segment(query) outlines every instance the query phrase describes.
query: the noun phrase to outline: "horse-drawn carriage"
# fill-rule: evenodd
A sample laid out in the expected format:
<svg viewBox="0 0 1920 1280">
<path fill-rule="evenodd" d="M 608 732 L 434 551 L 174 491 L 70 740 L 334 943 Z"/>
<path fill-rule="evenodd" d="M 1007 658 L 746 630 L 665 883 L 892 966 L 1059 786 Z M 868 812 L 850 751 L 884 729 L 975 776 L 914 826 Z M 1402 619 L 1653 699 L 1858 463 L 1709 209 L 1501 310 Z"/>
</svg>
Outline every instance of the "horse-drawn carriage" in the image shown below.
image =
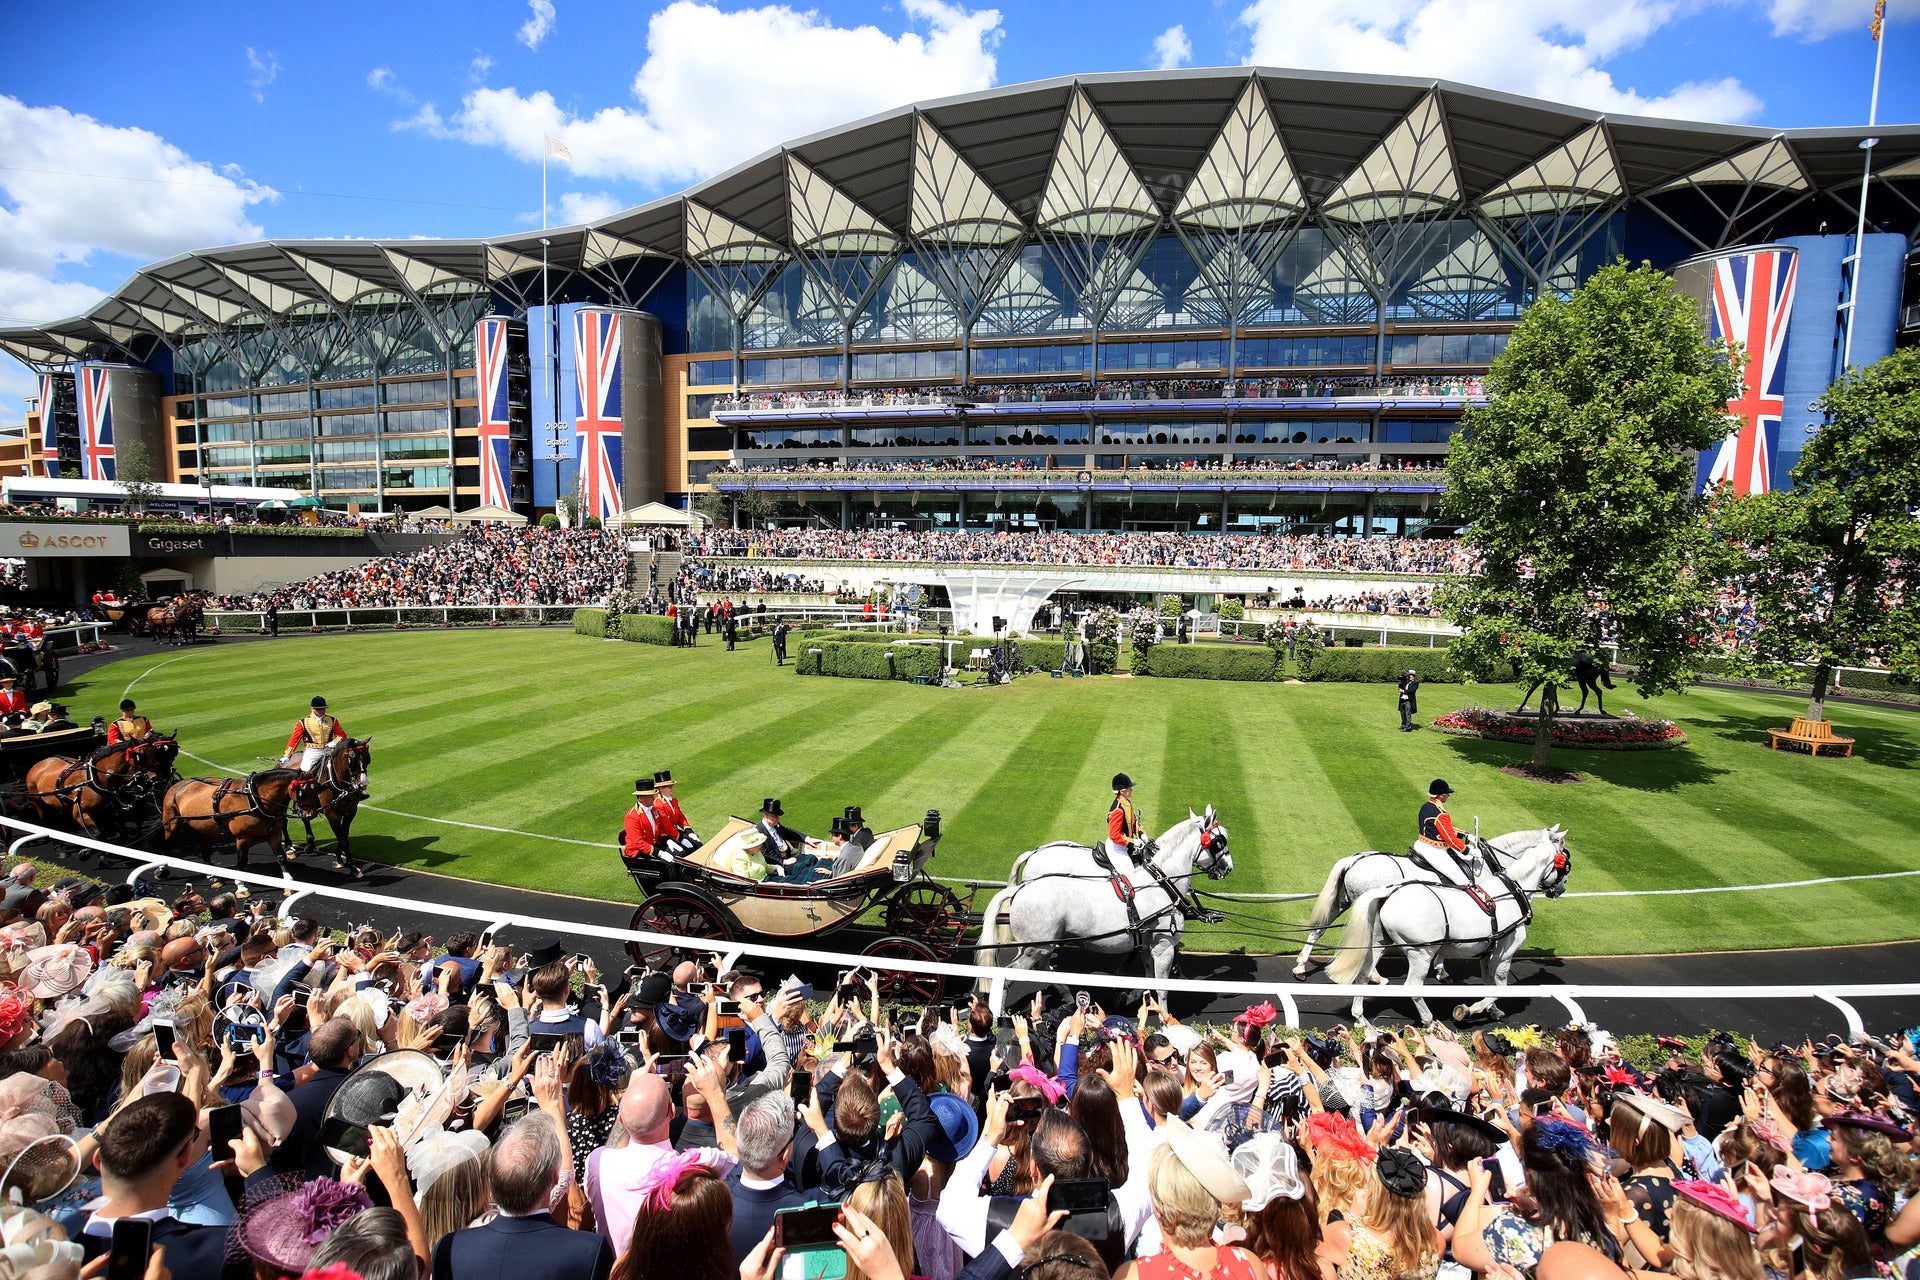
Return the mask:
<svg viewBox="0 0 1920 1280">
<path fill-rule="evenodd" d="M 176 597 L 162 597 L 149 601 L 119 601 L 101 606 L 109 622 L 126 630 L 130 635 L 147 637 L 175 644 L 193 644 L 205 622 L 205 592 L 188 592 Z"/>
<path fill-rule="evenodd" d="M 0 738 L 0 792 L 11 800 L 33 765 L 51 756 L 87 757 L 106 743 L 104 729 L 82 726 L 76 728 L 43 733 L 21 733 Z"/>
<path fill-rule="evenodd" d="M 630 922 L 633 929 L 723 944 L 745 934 L 768 941 L 813 939 L 850 925 L 873 909 L 880 911 L 881 937 L 862 948 L 862 954 L 881 960 L 941 961 L 951 957 L 974 920 L 967 900 L 925 873 L 940 840 L 940 813 L 930 810 L 923 822 L 877 834 L 861 862 L 848 874 L 807 882 L 757 881 L 726 869 L 755 825 L 735 816 L 693 855 L 622 858 L 644 899 Z M 901 999 L 938 1000 L 944 985 L 939 976 L 880 970 L 884 994 Z M 674 949 L 629 943 L 634 960 L 655 968 L 671 965 Z M 810 841 L 830 862 L 833 851 Z M 711 951 L 713 946 L 687 947 L 687 951 Z"/>
</svg>

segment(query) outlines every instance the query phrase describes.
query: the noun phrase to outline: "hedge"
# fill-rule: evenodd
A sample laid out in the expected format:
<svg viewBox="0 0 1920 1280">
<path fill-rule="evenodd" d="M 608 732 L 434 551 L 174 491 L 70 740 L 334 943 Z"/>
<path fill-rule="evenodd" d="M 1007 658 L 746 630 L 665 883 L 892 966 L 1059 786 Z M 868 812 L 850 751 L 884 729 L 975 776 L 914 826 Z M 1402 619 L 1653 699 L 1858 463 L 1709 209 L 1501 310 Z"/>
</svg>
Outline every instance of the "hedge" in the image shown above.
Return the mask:
<svg viewBox="0 0 1920 1280">
<path fill-rule="evenodd" d="M 936 680 L 940 672 L 941 662 L 937 646 L 921 645 L 881 647 L 870 644 L 820 642 L 801 646 L 796 652 L 796 668 L 799 675 L 884 680 L 907 680 L 917 677 Z"/>
<path fill-rule="evenodd" d="M 607 611 L 603 609 L 583 608 L 575 611 L 573 615 L 573 629 L 576 634 L 598 638 L 606 638 L 607 620 Z"/>
<path fill-rule="evenodd" d="M 1154 646 L 1148 655 L 1145 671 L 1135 671 L 1152 677 L 1267 682 L 1278 678 L 1279 666 L 1276 653 L 1266 648 L 1231 648 L 1210 646 L 1161 644 Z"/>
<path fill-rule="evenodd" d="M 1446 650 L 1404 647 L 1374 648 L 1326 648 L 1316 655 L 1305 677 L 1310 681 L 1395 683 L 1404 671 L 1412 668 L 1423 683 L 1449 683 L 1458 681 L 1459 677 L 1452 667 Z"/>
<path fill-rule="evenodd" d="M 1018 665 L 1022 667 L 1030 666 L 1045 670 L 1059 669 L 1064 662 L 1065 650 L 1065 641 L 1036 638 L 1024 638 L 1017 641 Z"/>
<path fill-rule="evenodd" d="M 1843 694 L 1851 692 L 1888 695 L 1895 699 L 1910 699 L 1920 694 L 1920 690 L 1912 680 L 1892 672 L 1849 671 L 1836 674 L 1835 680 Z M 1701 674 L 1731 681 L 1749 681 L 1799 692 L 1811 692 L 1812 670 L 1801 673 L 1796 669 L 1797 678 L 1791 683 L 1768 680 L 1756 680 L 1736 668 L 1731 660 L 1720 657 L 1706 657 L 1701 664 Z"/>
<path fill-rule="evenodd" d="M 673 644 L 673 620 L 662 615 L 640 614 L 621 615 L 619 622 L 619 638 L 626 641 L 666 646 Z"/>
</svg>

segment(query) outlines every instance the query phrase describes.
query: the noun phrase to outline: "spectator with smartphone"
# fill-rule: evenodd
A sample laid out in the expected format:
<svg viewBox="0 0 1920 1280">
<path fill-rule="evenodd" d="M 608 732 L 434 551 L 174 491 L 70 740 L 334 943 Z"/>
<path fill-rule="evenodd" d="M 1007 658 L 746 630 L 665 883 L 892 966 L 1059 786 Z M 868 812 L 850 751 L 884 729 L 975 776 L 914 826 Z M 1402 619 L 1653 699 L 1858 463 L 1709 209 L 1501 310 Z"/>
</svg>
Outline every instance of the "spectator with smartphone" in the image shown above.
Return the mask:
<svg viewBox="0 0 1920 1280">
<path fill-rule="evenodd" d="M 334 1017 L 315 1029 L 308 1038 L 308 1068 L 304 1078 L 295 1083 L 300 1071 L 278 1082 L 296 1111 L 296 1122 L 286 1142 L 275 1152 L 275 1167 L 282 1172 L 304 1171 L 310 1178 L 330 1174 L 335 1166 L 318 1141 L 319 1127 L 329 1104 L 360 1059 L 361 1037 L 353 1022 L 343 1017 Z"/>
<path fill-rule="evenodd" d="M 565 1147 L 553 1119 L 543 1112 L 525 1116 L 511 1126 L 489 1152 L 489 1183 L 499 1215 L 486 1224 L 450 1233 L 435 1245 L 431 1269 L 432 1280 L 492 1280 L 503 1275 L 519 1280 L 607 1280 L 616 1256 L 607 1241 L 594 1233 L 569 1229 L 554 1221 L 549 1210 L 565 1159 Z"/>
<path fill-rule="evenodd" d="M 735 1262 L 743 1262 L 772 1227 L 776 1212 L 804 1204 L 806 1197 L 787 1176 L 794 1148 L 796 1117 L 795 1102 L 784 1093 L 767 1093 L 755 1099 L 739 1114 L 736 1133 L 739 1165 L 723 1179 L 733 1200 L 733 1214 L 728 1234 Z"/>
<path fill-rule="evenodd" d="M 627 1253 L 635 1217 L 650 1185 L 648 1179 L 658 1165 L 677 1156 L 669 1140 L 676 1110 L 665 1078 L 649 1071 L 635 1074 L 619 1106 L 618 1123 L 627 1140 L 623 1147 L 600 1146 L 588 1159 L 585 1186 L 598 1232 L 608 1240 L 615 1255 Z M 684 1087 L 700 1092 L 723 1120 L 716 1125 L 722 1135 L 722 1148 L 699 1148 L 691 1154 L 721 1177 L 735 1168 L 731 1116 L 727 1108 L 723 1079 L 711 1065 L 696 1057 L 688 1068 Z"/>
</svg>

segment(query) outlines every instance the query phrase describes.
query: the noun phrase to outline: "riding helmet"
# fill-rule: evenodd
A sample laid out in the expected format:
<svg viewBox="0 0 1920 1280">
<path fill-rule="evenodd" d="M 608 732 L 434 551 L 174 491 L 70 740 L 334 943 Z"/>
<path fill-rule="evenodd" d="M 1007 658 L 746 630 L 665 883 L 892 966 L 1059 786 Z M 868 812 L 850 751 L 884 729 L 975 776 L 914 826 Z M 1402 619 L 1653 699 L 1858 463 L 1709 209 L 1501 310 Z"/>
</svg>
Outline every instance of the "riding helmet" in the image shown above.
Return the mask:
<svg viewBox="0 0 1920 1280">
<path fill-rule="evenodd" d="M 323 697 L 317 695 L 310 700 L 310 708 L 317 710 L 324 710 L 327 706 L 327 700 Z"/>
<path fill-rule="evenodd" d="M 1430 784 L 1429 794 L 1435 796 L 1447 796 L 1452 794 L 1452 787 L 1443 779 L 1436 779 Z"/>
<path fill-rule="evenodd" d="M 123 698 L 119 704 L 119 709 L 124 712 L 131 712 L 136 710 L 136 703 L 130 698 Z"/>
<path fill-rule="evenodd" d="M 1116 792 L 1132 788 L 1134 784 L 1131 778 L 1122 772 L 1113 776 L 1111 787 Z"/>
</svg>

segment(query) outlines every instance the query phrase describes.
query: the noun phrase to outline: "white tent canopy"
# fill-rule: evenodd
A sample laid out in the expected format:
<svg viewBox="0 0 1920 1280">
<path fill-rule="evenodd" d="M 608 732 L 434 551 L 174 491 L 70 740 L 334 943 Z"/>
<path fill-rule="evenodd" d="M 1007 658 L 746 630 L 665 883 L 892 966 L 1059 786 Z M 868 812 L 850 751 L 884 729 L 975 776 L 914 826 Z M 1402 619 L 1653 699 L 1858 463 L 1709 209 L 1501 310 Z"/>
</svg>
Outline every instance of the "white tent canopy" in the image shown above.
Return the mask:
<svg viewBox="0 0 1920 1280">
<path fill-rule="evenodd" d="M 435 520 L 451 519 L 455 513 L 445 505 L 434 505 L 405 513 L 410 517 L 418 519 Z"/>
<path fill-rule="evenodd" d="M 607 522 L 609 527 L 668 526 L 683 528 L 696 528 L 708 523 L 707 518 L 692 510 L 675 508 L 658 502 L 649 502 L 624 511 Z"/>
<path fill-rule="evenodd" d="M 495 506 L 483 504 L 477 507 L 453 513 L 450 518 L 457 524 L 486 523 L 496 523 L 514 525 L 523 525 L 529 522 L 525 515 Z"/>
</svg>

